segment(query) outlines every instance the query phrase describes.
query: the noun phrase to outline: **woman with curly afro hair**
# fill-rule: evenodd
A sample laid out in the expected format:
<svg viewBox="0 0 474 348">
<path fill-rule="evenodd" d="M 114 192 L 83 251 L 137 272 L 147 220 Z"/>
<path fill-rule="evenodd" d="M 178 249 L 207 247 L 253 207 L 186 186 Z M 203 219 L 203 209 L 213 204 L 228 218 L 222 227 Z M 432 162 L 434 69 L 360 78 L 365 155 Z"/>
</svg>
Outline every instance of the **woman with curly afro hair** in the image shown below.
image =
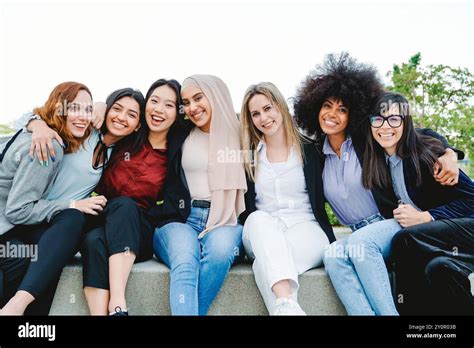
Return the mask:
<svg viewBox="0 0 474 348">
<path fill-rule="evenodd" d="M 324 155 L 324 164 L 322 173 L 324 194 L 340 222 L 350 227 L 353 232 L 348 238 L 334 242 L 327 249 L 324 256 L 324 264 L 335 288 L 349 315 L 398 315 L 393 298 L 387 269 L 385 265 L 393 236 L 402 228 L 393 217 L 393 211 L 397 206 L 397 199 L 392 189 L 365 189 L 362 182 L 362 159 L 364 151 L 365 136 L 362 125 L 366 120 L 370 110 L 384 88 L 375 68 L 370 65 L 358 62 L 345 52 L 337 55 L 332 54 L 327 56 L 323 64 L 318 66 L 303 82 L 297 94 L 294 106 L 296 119 L 299 126 L 309 134 L 315 137 Z M 440 159 L 446 171 L 454 167 L 448 176 L 452 178 L 458 175 L 457 164 L 452 154 L 446 154 Z M 448 146 L 446 140 L 432 130 L 423 130 L 424 133 L 443 140 L 446 148 Z M 447 181 L 445 177 L 437 177 L 438 181 Z"/>
</svg>

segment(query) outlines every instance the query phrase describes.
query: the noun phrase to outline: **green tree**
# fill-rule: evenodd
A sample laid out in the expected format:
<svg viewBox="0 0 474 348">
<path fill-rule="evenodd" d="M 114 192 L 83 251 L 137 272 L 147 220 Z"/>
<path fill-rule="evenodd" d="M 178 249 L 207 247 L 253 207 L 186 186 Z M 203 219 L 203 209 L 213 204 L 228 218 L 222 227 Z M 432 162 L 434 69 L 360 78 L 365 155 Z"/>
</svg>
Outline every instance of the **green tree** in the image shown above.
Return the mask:
<svg viewBox="0 0 474 348">
<path fill-rule="evenodd" d="M 467 68 L 455 68 L 445 65 L 430 65 L 423 67 L 421 63 L 421 54 L 417 53 L 409 59 L 408 63 L 395 64 L 392 71 L 387 74 L 391 80 L 390 90 L 403 94 L 411 102 L 415 124 L 420 127 L 426 127 L 431 128 L 444 135 L 451 145 L 463 150 L 472 163 L 474 158 L 474 103 L 473 99 L 474 93 L 474 76 Z"/>
<path fill-rule="evenodd" d="M 0 124 L 0 134 L 10 134 L 14 132 L 14 129 L 9 126 L 4 124 Z"/>
</svg>

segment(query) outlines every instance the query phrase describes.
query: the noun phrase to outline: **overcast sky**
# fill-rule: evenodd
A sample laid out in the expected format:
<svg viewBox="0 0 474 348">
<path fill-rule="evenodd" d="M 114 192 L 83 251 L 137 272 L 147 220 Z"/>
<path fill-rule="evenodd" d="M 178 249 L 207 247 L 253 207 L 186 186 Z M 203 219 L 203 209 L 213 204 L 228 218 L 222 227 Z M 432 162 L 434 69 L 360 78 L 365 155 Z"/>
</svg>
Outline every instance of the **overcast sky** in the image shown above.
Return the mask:
<svg viewBox="0 0 474 348">
<path fill-rule="evenodd" d="M 105 100 L 106 96 L 115 89 L 128 86 L 140 89 L 144 94 L 152 82 L 159 78 L 174 78 L 181 82 L 187 76 L 198 73 L 213 74 L 222 78 L 230 88 L 236 111 L 240 111 L 240 103 L 247 85 L 262 81 L 270 81 L 276 84 L 287 98 L 292 97 L 299 83 L 314 66 L 322 61 L 325 54 L 345 50 L 361 61 L 373 63 L 384 76 L 394 63 L 401 63 L 417 52 L 422 53 L 422 64 L 445 64 L 457 67 L 467 67 L 474 73 L 473 1 L 466 1 L 275 1 L 254 0 L 242 1 L 111 1 L 105 0 L 83 1 L 44 1 L 0 0 L 0 123 L 6 123 L 45 101 L 53 87 L 61 82 L 71 80 L 84 83 L 90 87 L 95 100 Z"/>
</svg>

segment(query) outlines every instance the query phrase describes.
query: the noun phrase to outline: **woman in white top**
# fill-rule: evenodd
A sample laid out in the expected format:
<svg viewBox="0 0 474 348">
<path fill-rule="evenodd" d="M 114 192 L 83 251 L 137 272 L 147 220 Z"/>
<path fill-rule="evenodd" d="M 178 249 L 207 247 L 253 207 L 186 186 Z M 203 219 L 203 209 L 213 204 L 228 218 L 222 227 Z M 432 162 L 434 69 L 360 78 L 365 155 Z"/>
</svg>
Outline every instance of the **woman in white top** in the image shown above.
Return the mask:
<svg viewBox="0 0 474 348">
<path fill-rule="evenodd" d="M 252 154 L 254 162 L 246 161 L 245 165 L 248 178 L 248 191 L 246 195 L 246 204 L 248 217 L 241 216 L 245 221 L 243 233 L 243 243 L 248 256 L 254 260 L 253 268 L 257 284 L 270 314 L 275 315 L 306 315 L 297 302 L 298 275 L 312 268 L 321 266 L 324 248 L 335 239 L 324 208 L 320 163 L 321 157 L 314 144 L 299 133 L 293 121 L 284 98 L 278 89 L 272 83 L 264 82 L 249 87 L 245 94 L 241 113 L 243 153 Z"/>
</svg>

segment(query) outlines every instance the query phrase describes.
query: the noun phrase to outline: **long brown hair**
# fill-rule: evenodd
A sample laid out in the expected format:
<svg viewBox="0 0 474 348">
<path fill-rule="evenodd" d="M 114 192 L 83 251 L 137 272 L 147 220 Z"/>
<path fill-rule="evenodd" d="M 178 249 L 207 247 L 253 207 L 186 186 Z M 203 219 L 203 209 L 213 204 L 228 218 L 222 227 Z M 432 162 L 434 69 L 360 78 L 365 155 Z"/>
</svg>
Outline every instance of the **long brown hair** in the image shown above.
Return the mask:
<svg viewBox="0 0 474 348">
<path fill-rule="evenodd" d="M 439 156 L 445 151 L 441 141 L 430 137 L 418 134 L 415 129 L 411 115 L 409 103 L 402 95 L 391 92 L 384 92 L 378 99 L 372 111 L 372 115 L 379 115 L 382 110 L 386 110 L 388 105 L 398 105 L 400 115 L 404 116 L 403 123 L 403 133 L 396 147 L 396 154 L 403 159 L 408 158 L 415 170 L 416 174 L 416 186 L 422 185 L 422 165 L 426 167 L 433 176 L 433 168 Z M 365 188 L 372 189 L 376 187 L 384 188 L 392 186 L 391 175 L 386 163 L 385 151 L 377 142 L 372 135 L 369 117 L 365 123 L 367 133 L 366 145 L 363 157 L 363 184 Z"/>
<path fill-rule="evenodd" d="M 84 90 L 92 97 L 92 95 L 88 87 L 83 84 L 75 82 L 63 82 L 55 87 L 50 94 L 47 100 L 43 106 L 34 109 L 33 113 L 40 116 L 47 124 L 51 129 L 55 130 L 67 145 L 64 153 L 72 153 L 78 150 L 79 147 L 89 135 L 91 131 L 90 125 L 85 132 L 83 137 L 79 138 L 74 137 L 67 126 L 67 112 L 64 108 L 75 99 L 80 90 Z"/>
</svg>

